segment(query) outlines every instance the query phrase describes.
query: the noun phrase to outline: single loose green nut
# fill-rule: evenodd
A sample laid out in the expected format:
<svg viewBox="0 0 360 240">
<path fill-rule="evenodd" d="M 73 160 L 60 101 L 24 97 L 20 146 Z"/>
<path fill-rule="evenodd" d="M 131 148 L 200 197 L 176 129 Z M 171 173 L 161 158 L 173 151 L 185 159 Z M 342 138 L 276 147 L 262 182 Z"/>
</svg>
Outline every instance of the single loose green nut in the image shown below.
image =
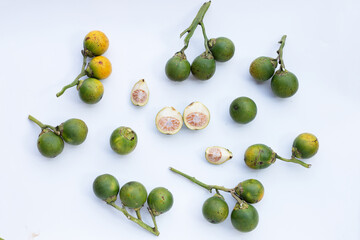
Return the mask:
<svg viewBox="0 0 360 240">
<path fill-rule="evenodd" d="M 202 210 L 203 215 L 207 221 L 214 224 L 223 222 L 227 217 L 229 213 L 229 209 L 227 204 L 226 202 L 221 195 L 217 194 L 215 194 L 215 195 L 209 198 L 205 201 L 203 205 Z"/>
<path fill-rule="evenodd" d="M 269 167 L 272 164 L 276 161 L 276 153 L 269 147 L 263 144 L 255 144 L 249 147 L 248 147 L 245 153 L 244 160 L 247 166 L 253 169 L 261 169 Z"/>
<path fill-rule="evenodd" d="M 212 54 L 204 52 L 199 56 L 195 58 L 191 65 L 191 71 L 195 78 L 196 78 L 200 80 L 207 80 L 211 78 L 214 74 L 216 69 L 216 63 L 214 58 Z"/>
<path fill-rule="evenodd" d="M 103 56 L 96 56 L 98 57 L 94 57 L 89 63 L 86 69 L 86 73 L 88 77 L 93 78 L 99 79 L 99 80 L 107 78 L 111 73 L 112 71 L 112 67 L 111 63 L 108 58 L 107 58 Z"/>
<path fill-rule="evenodd" d="M 259 219 L 258 213 L 255 207 L 245 202 L 241 203 L 243 204 L 236 203 L 236 204 L 231 214 L 231 220 L 233 227 L 242 232 L 249 232 L 253 230 L 257 227 Z"/>
<path fill-rule="evenodd" d="M 99 31 L 91 31 L 85 36 L 83 44 L 84 46 L 85 53 L 90 57 L 97 56 L 101 55 L 106 52 L 109 46 L 109 41 L 107 37 L 103 32 Z"/>
<path fill-rule="evenodd" d="M 137 135 L 131 128 L 122 126 L 114 130 L 110 138 L 110 144 L 112 149 L 117 153 L 121 155 L 125 155 L 128 154 L 134 150 L 137 144 Z"/>
<path fill-rule="evenodd" d="M 83 120 L 73 118 L 66 121 L 57 127 L 58 132 L 59 131 L 61 136 L 66 143 L 73 145 L 78 145 L 84 142 L 87 136 L 88 130 L 87 126 Z"/>
<path fill-rule="evenodd" d="M 255 117 L 257 113 L 257 107 L 254 101 L 251 99 L 247 97 L 241 97 L 234 99 L 230 106 L 230 110 L 229 108 L 230 115 L 234 121 L 240 123 L 245 124 L 251 122 Z"/>
<path fill-rule="evenodd" d="M 215 60 L 221 62 L 225 62 L 229 60 L 233 57 L 235 51 L 235 47 L 233 42 L 229 39 L 225 37 L 219 37 L 217 38 L 213 38 L 209 40 L 208 45 L 213 55 Z"/>
<path fill-rule="evenodd" d="M 150 192 L 148 197 L 147 200 L 148 205 L 154 215 L 157 216 L 168 211 L 172 207 L 173 203 L 173 196 L 169 190 L 163 187 L 157 187 Z"/>
<path fill-rule="evenodd" d="M 60 154 L 63 150 L 64 146 L 64 142 L 62 138 L 50 130 L 48 129 L 44 129 L 40 134 L 38 138 L 37 145 L 39 152 L 44 156 L 49 158 L 53 158 Z"/>
<path fill-rule="evenodd" d="M 165 68 L 165 72 L 168 78 L 174 81 L 182 81 L 188 78 L 188 77 L 190 73 L 190 64 L 187 59 L 185 54 L 181 52 L 177 52 L 174 56 L 167 61 Z"/>
<path fill-rule="evenodd" d="M 113 176 L 109 174 L 104 174 L 99 176 L 94 180 L 93 185 L 93 190 L 96 196 L 101 199 L 109 203 L 116 201 L 118 193 L 119 193 L 119 184 L 116 178 Z"/>
<path fill-rule="evenodd" d="M 286 70 L 284 71 L 278 70 L 274 75 L 272 78 L 271 83 L 271 87 L 274 94 L 279 97 L 283 98 L 287 98 L 292 96 L 297 92 L 299 85 L 297 77 L 292 73 Z"/>
<path fill-rule="evenodd" d="M 249 179 L 239 183 L 235 188 L 235 191 L 238 196 L 242 199 L 249 203 L 256 203 L 260 201 L 263 198 L 264 194 L 264 188 L 261 182 L 255 179 Z"/>
<path fill-rule="evenodd" d="M 310 133 L 303 133 L 296 137 L 296 138 L 293 143 L 292 152 L 292 157 L 294 157 L 302 159 L 306 159 L 311 157 L 315 155 L 317 152 L 319 148 L 319 143 L 317 137 Z"/>
<path fill-rule="evenodd" d="M 277 66 L 277 60 L 269 57 L 258 57 L 251 63 L 249 71 L 252 77 L 257 80 L 261 81 L 265 81 L 271 78 L 274 74 L 275 70 Z"/>
<path fill-rule="evenodd" d="M 86 103 L 90 104 L 94 104 L 98 102 L 102 99 L 104 91 L 104 87 L 102 83 L 98 80 L 94 78 L 87 78 L 79 84 L 78 89 L 80 98 Z"/>
<path fill-rule="evenodd" d="M 140 183 L 135 181 L 131 181 L 122 186 L 120 190 L 120 199 L 123 205 L 133 209 L 138 209 L 142 207 L 146 201 L 147 197 L 147 192 L 144 186 Z"/>
</svg>

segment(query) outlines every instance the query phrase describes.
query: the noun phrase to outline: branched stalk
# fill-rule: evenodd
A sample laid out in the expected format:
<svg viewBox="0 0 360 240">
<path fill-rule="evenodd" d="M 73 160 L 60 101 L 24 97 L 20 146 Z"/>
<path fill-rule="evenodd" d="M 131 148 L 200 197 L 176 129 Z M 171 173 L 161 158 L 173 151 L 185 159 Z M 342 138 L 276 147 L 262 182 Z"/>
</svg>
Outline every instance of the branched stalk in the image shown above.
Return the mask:
<svg viewBox="0 0 360 240">
<path fill-rule="evenodd" d="M 279 50 L 277 51 L 278 55 L 277 59 L 278 59 L 280 65 L 280 69 L 281 71 L 285 71 L 286 69 L 285 70 L 285 65 L 283 59 L 283 49 L 285 45 L 286 37 L 288 36 L 284 35 L 283 36 L 279 42 L 280 44 Z"/>
<path fill-rule="evenodd" d="M 182 172 L 171 167 L 170 166 L 170 170 L 184 177 L 198 185 L 206 189 L 211 192 L 212 192 L 213 189 L 218 190 L 220 190 L 226 192 L 230 192 L 234 190 L 235 189 L 229 189 L 222 186 L 212 185 L 208 185 L 198 180 L 194 177 L 192 177 Z"/>
<path fill-rule="evenodd" d="M 57 97 L 60 97 L 67 89 L 75 86 L 79 84 L 79 79 L 84 76 L 86 75 L 85 67 L 86 65 L 87 56 L 83 51 L 83 63 L 81 71 L 79 75 L 75 78 L 73 82 L 63 87 L 61 91 L 56 94 Z"/>
<path fill-rule="evenodd" d="M 204 43 L 206 51 L 206 55 L 211 53 L 211 52 L 208 45 L 208 41 L 209 41 L 207 36 L 206 34 L 205 27 L 203 23 L 203 21 L 201 21 L 200 24 L 201 26 L 204 39 Z"/>
<path fill-rule="evenodd" d="M 302 161 L 298 159 L 293 157 L 290 159 L 283 158 L 276 154 L 276 158 L 281 160 L 283 161 L 296 163 L 302 165 L 303 167 L 310 168 L 311 166 L 311 164 L 307 164 Z"/>
<path fill-rule="evenodd" d="M 198 25 L 201 25 L 202 22 L 205 14 L 207 11 L 211 3 L 211 1 L 207 1 L 209 2 L 204 3 L 200 9 L 199 10 L 196 16 L 190 26 L 186 29 L 180 34 L 180 38 L 186 33 L 187 33 L 186 37 L 184 39 L 184 46 L 180 51 L 182 54 L 186 50 L 189 44 L 189 42 L 195 31 Z M 207 45 L 207 42 L 204 44 Z M 208 49 L 208 48 L 209 47 L 205 48 Z"/>
<path fill-rule="evenodd" d="M 28 117 L 29 121 L 30 120 L 38 125 L 42 130 L 47 129 L 51 129 L 55 134 L 60 135 L 60 132 L 54 127 L 50 125 L 44 124 L 32 116 L 30 114 Z"/>
<path fill-rule="evenodd" d="M 143 222 L 142 220 L 134 217 L 130 214 L 128 212 L 125 208 L 126 207 L 121 207 L 117 205 L 113 202 L 109 202 L 111 203 L 106 203 L 108 204 L 121 212 L 126 216 L 128 220 L 130 220 L 134 222 L 144 229 L 152 233 L 157 236 L 159 236 L 160 232 L 159 232 L 155 223 L 155 218 L 156 217 L 152 216 L 154 223 L 155 227 L 152 227 Z"/>
<path fill-rule="evenodd" d="M 141 214 L 140 213 L 140 209 L 136 209 L 135 211 L 138 219 L 141 220 L 142 220 Z"/>
<path fill-rule="evenodd" d="M 152 218 L 152 219 L 154 226 L 153 230 L 158 232 L 158 229 L 156 221 L 155 216 L 150 208 L 149 207 L 147 208 Z"/>
</svg>

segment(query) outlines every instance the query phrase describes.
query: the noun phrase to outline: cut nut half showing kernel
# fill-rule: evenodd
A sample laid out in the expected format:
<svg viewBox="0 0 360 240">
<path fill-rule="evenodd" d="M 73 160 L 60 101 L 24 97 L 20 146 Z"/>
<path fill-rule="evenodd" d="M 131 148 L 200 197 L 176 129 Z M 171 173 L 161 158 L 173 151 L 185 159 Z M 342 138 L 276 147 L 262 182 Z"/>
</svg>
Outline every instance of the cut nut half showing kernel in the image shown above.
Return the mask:
<svg viewBox="0 0 360 240">
<path fill-rule="evenodd" d="M 211 146 L 213 147 L 208 147 L 205 152 L 205 157 L 208 162 L 212 164 L 218 165 L 223 163 L 229 160 L 233 157 L 233 155 L 231 151 L 225 148 L 217 146 Z"/>
<path fill-rule="evenodd" d="M 149 99 L 149 90 L 147 85 L 144 79 L 141 79 L 136 83 L 132 89 L 131 94 L 131 100 L 134 105 L 138 106 L 142 106 L 146 105 Z"/>
</svg>

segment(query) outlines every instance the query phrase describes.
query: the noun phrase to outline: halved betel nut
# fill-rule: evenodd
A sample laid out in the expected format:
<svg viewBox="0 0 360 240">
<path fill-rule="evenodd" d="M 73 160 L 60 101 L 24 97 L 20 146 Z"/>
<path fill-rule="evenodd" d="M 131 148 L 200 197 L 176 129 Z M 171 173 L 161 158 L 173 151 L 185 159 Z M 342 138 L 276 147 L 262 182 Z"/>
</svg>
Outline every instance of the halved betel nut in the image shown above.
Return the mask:
<svg viewBox="0 0 360 240">
<path fill-rule="evenodd" d="M 200 102 L 193 102 L 187 106 L 184 111 L 183 115 L 183 119 L 185 124 L 189 129 L 194 130 L 200 130 L 206 128 L 210 121 L 210 113 L 208 109 L 205 105 Z"/>
<path fill-rule="evenodd" d="M 233 157 L 233 155 L 231 151 L 225 148 L 217 146 L 211 146 L 213 147 L 208 147 L 205 151 L 205 157 L 208 162 L 212 164 L 218 165 L 223 163 L 229 160 Z"/>
<path fill-rule="evenodd" d="M 132 89 L 131 94 L 131 101 L 134 105 L 139 106 L 143 106 L 147 104 L 149 99 L 149 90 L 147 85 L 144 79 L 141 79 L 136 83 Z"/>
<path fill-rule="evenodd" d="M 162 133 L 170 135 L 172 135 L 178 132 L 181 128 L 183 124 L 183 122 L 181 114 L 173 107 L 165 107 L 159 111 L 156 117 L 155 121 L 157 129 Z"/>
</svg>

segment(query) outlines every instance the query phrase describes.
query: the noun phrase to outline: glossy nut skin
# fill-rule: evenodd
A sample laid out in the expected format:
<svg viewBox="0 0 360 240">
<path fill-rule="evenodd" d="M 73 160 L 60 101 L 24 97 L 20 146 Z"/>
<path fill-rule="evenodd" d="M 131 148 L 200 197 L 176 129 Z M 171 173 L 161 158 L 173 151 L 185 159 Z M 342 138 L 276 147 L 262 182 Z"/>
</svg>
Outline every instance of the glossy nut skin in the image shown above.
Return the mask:
<svg viewBox="0 0 360 240">
<path fill-rule="evenodd" d="M 234 99 L 230 106 L 229 111 L 231 117 L 235 122 L 245 124 L 250 122 L 256 117 L 257 111 L 257 107 L 254 101 L 251 99 L 247 97 L 241 97 Z"/>
<path fill-rule="evenodd" d="M 292 96 L 297 92 L 299 85 L 297 77 L 292 73 L 286 70 L 284 71 L 278 70 L 274 75 L 272 78 L 271 83 L 271 88 L 274 94 L 279 97 L 283 98 L 287 98 Z"/>
<path fill-rule="evenodd" d="M 108 203 L 116 201 L 118 193 L 119 193 L 119 184 L 116 178 L 113 176 L 109 174 L 104 174 L 99 176 L 94 180 L 93 185 L 93 190 L 96 196 L 101 199 L 107 202 Z"/>
<path fill-rule="evenodd" d="M 131 153 L 135 148 L 137 144 L 137 135 L 131 128 L 122 126 L 114 130 L 110 138 L 110 144 L 112 149 L 117 153 L 121 155 L 125 155 Z"/>
<path fill-rule="evenodd" d="M 249 232 L 253 230 L 257 227 L 259 219 L 259 216 L 257 210 L 252 205 L 245 203 L 242 206 L 238 203 L 237 202 L 231 214 L 231 220 L 233 227 L 242 232 Z"/>
<path fill-rule="evenodd" d="M 316 136 L 310 133 L 303 133 L 296 137 L 296 138 L 293 143 L 292 150 L 292 156 L 297 158 L 304 159 L 310 158 L 316 154 L 319 148 L 319 142 Z"/>
<path fill-rule="evenodd" d="M 98 102 L 102 99 L 104 92 L 104 87 L 102 83 L 98 80 L 94 78 L 88 78 L 83 81 L 79 86 L 79 95 L 82 101 L 89 104 L 94 104 Z"/>
<path fill-rule="evenodd" d="M 217 194 L 215 194 L 215 195 L 209 198 L 205 201 L 203 205 L 202 210 L 203 215 L 208 222 L 215 224 L 223 222 L 227 217 L 229 213 L 229 209 L 227 204 L 223 197 Z"/>
<path fill-rule="evenodd" d="M 89 63 L 87 68 L 86 69 L 86 73 L 88 77 L 93 78 L 99 79 L 99 80 L 107 78 L 111 74 L 112 70 L 112 66 L 111 63 L 108 58 L 107 58 L 103 56 L 96 56 L 98 57 L 94 57 Z"/>
<path fill-rule="evenodd" d="M 260 201 L 263 198 L 264 194 L 264 188 L 261 182 L 255 179 L 249 179 L 239 183 L 235 188 L 235 191 L 237 195 L 248 203 L 256 203 Z"/>
<path fill-rule="evenodd" d="M 135 181 L 131 181 L 122 186 L 120 190 L 120 199 L 123 205 L 133 209 L 138 209 L 142 207 L 146 201 L 147 197 L 147 192 L 145 187 L 140 183 Z"/>
<path fill-rule="evenodd" d="M 265 57 L 264 56 L 256 58 L 252 63 L 251 63 L 249 71 L 252 77 L 255 79 L 259 81 L 265 81 L 270 79 L 274 74 L 275 70 L 277 66 L 277 60 L 269 57 Z"/>
<path fill-rule="evenodd" d="M 170 80 L 177 81 L 183 81 L 188 78 L 188 77 L 190 73 L 190 64 L 186 57 L 185 53 L 178 52 L 171 58 L 167 61 L 165 68 L 165 72 L 167 76 Z"/>
<path fill-rule="evenodd" d="M 216 70 L 216 63 L 214 58 L 211 53 L 206 54 L 205 52 L 199 56 L 195 58 L 191 65 L 191 71 L 194 77 L 200 80 L 207 80 L 211 78 L 214 74 Z"/>
<path fill-rule="evenodd" d="M 99 31 L 90 31 L 85 37 L 83 43 L 85 51 L 88 52 L 90 57 L 97 56 L 104 54 L 107 50 L 109 46 L 109 41 L 107 37 L 103 32 Z"/>
<path fill-rule="evenodd" d="M 79 119 L 77 119 L 73 118 L 66 121 L 57 127 L 58 131 L 59 130 L 62 137 L 65 142 L 72 145 L 78 145 L 84 142 L 87 136 L 88 132 L 88 128 L 85 122 Z"/>
<path fill-rule="evenodd" d="M 233 57 L 235 50 L 235 46 L 233 42 L 229 39 L 225 37 L 217 37 L 219 38 L 214 38 L 209 40 L 208 44 L 209 48 L 212 53 L 215 60 L 221 62 L 225 62 L 229 60 Z"/>
<path fill-rule="evenodd" d="M 248 147 L 246 151 L 244 156 L 244 160 L 247 166 L 253 169 L 261 169 L 269 167 L 272 164 L 276 161 L 276 153 L 269 147 L 263 144 L 255 144 L 249 147 Z"/>
<path fill-rule="evenodd" d="M 60 154 L 63 150 L 64 146 L 64 142 L 62 138 L 50 130 L 48 129 L 44 129 L 40 134 L 37 141 L 37 146 L 40 153 L 44 156 L 49 158 L 53 158 Z"/>
<path fill-rule="evenodd" d="M 150 192 L 148 197 L 147 200 L 148 205 L 154 215 L 157 216 L 170 210 L 174 202 L 172 193 L 167 189 L 163 187 L 157 187 Z"/>
</svg>

